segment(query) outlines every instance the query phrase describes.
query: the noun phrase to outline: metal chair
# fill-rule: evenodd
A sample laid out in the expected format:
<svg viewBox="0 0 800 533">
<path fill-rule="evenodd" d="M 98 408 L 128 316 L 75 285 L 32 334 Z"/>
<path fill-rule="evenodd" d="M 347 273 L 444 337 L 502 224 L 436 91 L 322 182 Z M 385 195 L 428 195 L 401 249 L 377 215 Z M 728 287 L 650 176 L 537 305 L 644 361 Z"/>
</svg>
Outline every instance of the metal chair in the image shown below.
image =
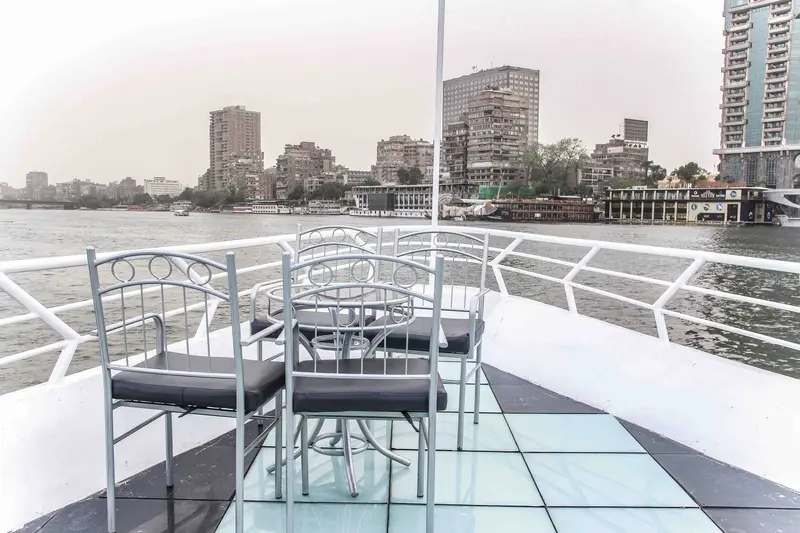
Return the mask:
<svg viewBox="0 0 800 533">
<path fill-rule="evenodd" d="M 233 251 L 227 254 L 225 265 L 194 255 L 157 251 L 137 251 L 97 258 L 94 248 L 87 248 L 87 257 L 100 349 L 104 393 L 108 531 L 116 532 L 114 445 L 158 419 L 164 417 L 166 437 L 166 484 L 173 487 L 173 456 L 172 413 L 215 416 L 235 418 L 235 501 L 236 533 L 243 533 L 243 487 L 245 455 L 260 445 L 271 429 L 276 427 L 276 438 L 281 439 L 281 392 L 285 384 L 283 362 L 262 362 L 243 359 L 242 347 L 252 344 L 282 326 L 270 327 L 246 339 L 241 340 L 235 259 Z M 210 303 L 214 310 L 219 302 L 226 302 L 229 308 L 231 340 L 212 347 L 209 329 Z M 157 414 L 118 436 L 114 434 L 114 411 L 120 407 L 156 410 Z M 199 331 L 205 331 L 205 355 L 194 355 L 189 325 L 188 312 L 205 308 Z M 245 447 L 245 423 L 251 419 L 270 423 L 251 444 Z M 118 300 L 122 321 L 106 324 L 106 317 L 112 314 L 103 308 Z M 276 402 L 275 416 L 267 417 L 258 416 L 257 411 L 273 398 Z M 123 350 L 109 348 L 108 334 L 122 332 Z M 227 291 L 212 287 L 212 279 L 221 273 L 226 278 Z M 155 343 L 148 344 L 147 322 L 155 324 Z M 155 313 L 147 313 L 146 296 L 156 296 Z M 178 343 L 169 344 L 167 335 L 176 329 L 182 330 Z M 276 445 L 276 463 L 281 461 L 281 447 Z M 183 308 L 167 312 L 167 307 L 181 303 Z M 276 497 L 281 497 L 281 485 L 276 483 Z M 137 277 L 137 266 L 147 274 L 143 277 Z M 112 362 L 111 355 L 125 357 Z M 189 303 L 189 297 L 199 299 L 197 303 Z"/>
<path fill-rule="evenodd" d="M 283 300 L 285 308 L 293 311 L 284 313 L 286 381 L 286 419 L 291 422 L 296 414 L 301 415 L 301 473 L 303 494 L 309 494 L 309 471 L 307 456 L 310 446 L 307 427 L 309 418 L 340 420 L 345 470 L 351 495 L 358 495 L 352 463 L 352 449 L 349 421 L 356 419 L 366 441 L 389 458 L 409 466 L 410 461 L 382 447 L 371 435 L 366 420 L 405 420 L 412 424 L 415 418 L 419 424 L 417 496 L 426 498 L 426 533 L 433 533 L 435 485 L 436 413 L 446 408 L 447 395 L 437 371 L 443 279 L 443 256 L 436 256 L 433 268 L 406 259 L 382 255 L 352 254 L 314 259 L 293 265 L 289 254 L 283 254 Z M 373 347 L 394 329 L 416 321 L 415 306 L 418 301 L 428 302 L 432 313 L 425 357 L 407 357 L 377 358 Z M 331 314 L 333 325 L 317 327 L 321 335 L 316 339 L 334 343 L 342 349 L 341 357 L 331 360 L 298 360 L 303 317 L 295 311 L 310 308 Z M 341 261 L 349 261 L 350 280 L 331 281 L 330 271 Z M 369 310 L 379 310 L 392 320 L 366 324 L 356 318 Z M 290 489 L 286 495 L 287 513 L 287 533 L 294 531 L 294 495 Z M 294 456 L 290 453 L 287 457 L 287 485 L 294 487 Z M 420 277 L 431 278 L 432 293 L 414 291 Z M 351 345 L 365 346 L 371 346 L 358 358 L 349 359 L 348 354 Z M 297 273 L 306 270 L 308 283 L 292 285 Z M 349 316 L 349 321 L 341 322 L 342 310 Z M 367 339 L 367 332 L 374 332 L 372 345 Z M 345 299 L 337 297 L 343 290 L 349 296 Z M 360 290 L 362 297 L 353 297 Z"/>
<path fill-rule="evenodd" d="M 440 319 L 445 342 L 439 350 L 439 357 L 460 359 L 460 374 L 458 380 L 445 380 L 445 384 L 459 384 L 459 399 L 457 441 L 457 450 L 463 449 L 466 390 L 468 380 L 475 375 L 473 422 L 478 425 L 480 414 L 480 374 L 482 366 L 482 337 L 485 327 L 483 318 L 485 296 L 489 291 L 486 287 L 486 275 L 488 259 L 488 235 L 477 236 L 458 232 L 436 229 L 403 233 L 398 229 L 395 234 L 393 254 L 397 257 L 430 264 L 431 256 L 443 255 L 445 268 L 442 311 L 450 315 Z M 380 344 L 380 349 L 390 352 L 405 350 L 409 341 L 412 354 L 427 355 L 427 334 L 431 327 L 431 309 L 424 313 L 425 303 L 421 302 L 417 309 L 417 319 L 406 328 L 394 328 Z M 431 290 L 426 279 L 422 279 L 420 290 L 427 293 Z M 467 362 L 475 363 L 474 367 L 467 373 Z"/>
</svg>

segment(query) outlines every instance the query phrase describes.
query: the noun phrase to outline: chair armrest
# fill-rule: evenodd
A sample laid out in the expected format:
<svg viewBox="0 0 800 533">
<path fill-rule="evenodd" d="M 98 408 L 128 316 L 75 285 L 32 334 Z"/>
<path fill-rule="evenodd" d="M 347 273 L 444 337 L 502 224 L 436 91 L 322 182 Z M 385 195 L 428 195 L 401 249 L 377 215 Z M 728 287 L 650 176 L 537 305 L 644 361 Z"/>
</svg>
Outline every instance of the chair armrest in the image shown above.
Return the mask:
<svg viewBox="0 0 800 533">
<path fill-rule="evenodd" d="M 281 280 L 274 280 L 272 281 L 267 281 L 259 283 L 253 286 L 250 291 L 250 319 L 251 321 L 257 317 L 255 317 L 256 311 L 256 300 L 259 293 L 262 289 L 268 288 L 272 286 L 281 284 Z"/>
<path fill-rule="evenodd" d="M 486 294 L 491 291 L 488 289 L 482 289 L 479 293 L 472 297 L 470 300 L 469 312 L 471 317 L 476 315 L 479 309 L 479 304 L 482 312 L 483 302 Z"/>
<path fill-rule="evenodd" d="M 284 326 L 284 322 L 280 321 L 262 330 L 255 334 L 251 335 L 247 338 L 240 341 L 241 346 L 248 346 L 263 339 L 269 335 L 277 331 L 281 330 Z"/>
<path fill-rule="evenodd" d="M 113 324 L 105 329 L 106 333 L 108 333 L 140 323 L 144 323 L 149 320 L 153 320 L 156 324 L 157 328 L 156 333 L 156 342 L 159 352 L 164 351 L 166 348 L 165 344 L 166 332 L 164 322 L 159 314 L 152 313 L 148 313 L 135 318 Z M 96 336 L 98 334 L 98 330 L 96 329 L 91 331 L 91 334 Z"/>
</svg>

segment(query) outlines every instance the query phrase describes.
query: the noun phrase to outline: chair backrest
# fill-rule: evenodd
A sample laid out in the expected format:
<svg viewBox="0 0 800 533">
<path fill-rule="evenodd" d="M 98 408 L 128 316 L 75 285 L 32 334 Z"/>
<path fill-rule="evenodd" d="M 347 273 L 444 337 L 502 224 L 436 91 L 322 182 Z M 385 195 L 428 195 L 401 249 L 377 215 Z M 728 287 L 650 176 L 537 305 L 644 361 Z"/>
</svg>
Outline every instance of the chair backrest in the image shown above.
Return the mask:
<svg viewBox="0 0 800 533">
<path fill-rule="evenodd" d="M 474 235 L 438 228 L 437 229 L 403 232 L 399 228 L 395 233 L 393 254 L 397 257 L 430 264 L 431 258 L 440 255 L 444 258 L 444 284 L 443 307 L 447 309 L 466 309 L 471 297 L 486 288 L 486 279 L 488 260 L 488 234 Z M 430 290 L 425 286 L 422 290 Z"/>
<path fill-rule="evenodd" d="M 295 262 L 301 262 L 305 260 L 328 255 L 338 255 L 343 253 L 354 254 L 370 253 L 381 254 L 382 238 L 382 227 L 375 232 L 360 228 L 345 226 L 330 225 L 303 230 L 302 225 L 298 223 L 296 239 L 296 253 Z"/>
<path fill-rule="evenodd" d="M 431 394 L 436 394 L 436 372 L 441 335 L 440 321 L 441 316 L 444 258 L 438 255 L 432 266 L 397 257 L 366 254 L 350 254 L 312 259 L 299 264 L 292 264 L 290 253 L 283 256 L 283 300 L 285 309 L 292 308 L 293 313 L 284 312 L 284 332 L 286 344 L 287 383 L 292 375 L 306 375 L 296 372 L 300 328 L 310 326 L 302 324 L 303 317 L 300 311 L 312 309 L 316 313 L 329 311 L 332 321 L 324 326 L 314 325 L 315 341 L 326 335 L 340 339 L 346 335 L 372 341 L 372 350 L 394 330 L 402 332 L 406 335 L 405 351 L 402 347 L 392 351 L 395 361 L 403 351 L 406 362 L 412 352 L 420 352 L 412 347 L 408 325 L 417 318 L 415 311 L 416 302 L 423 301 L 433 310 L 428 348 L 431 366 L 427 373 L 389 373 L 384 364 L 384 373 L 368 374 L 377 379 L 431 378 Z M 364 374 L 363 362 L 371 353 L 361 353 L 361 373 L 339 374 L 340 358 L 336 360 L 335 371 L 318 371 L 318 361 L 313 359 L 314 377 L 346 379 Z M 327 273 L 342 261 L 348 261 L 352 267 L 345 269 L 350 279 L 333 280 Z M 433 278 L 431 292 L 419 292 L 419 279 Z M 307 283 L 301 285 L 291 282 L 299 271 L 308 271 Z M 373 322 L 362 319 L 373 310 L 379 314 Z M 385 268 L 374 268 L 376 260 Z"/>
<path fill-rule="evenodd" d="M 86 252 L 99 341 L 102 367 L 106 369 L 125 370 L 176 375 L 192 374 L 201 377 L 242 377 L 242 354 L 235 258 L 234 252 L 227 252 L 225 265 L 196 255 L 154 250 L 131 251 L 98 258 L 95 249 L 91 247 Z M 211 321 L 221 303 L 226 305 L 232 332 L 232 354 L 235 360 L 236 373 L 223 375 L 211 372 Z M 151 358 L 166 350 L 188 354 L 202 349 L 196 346 L 205 340 L 205 351 L 205 358 L 196 358 L 197 367 L 188 369 L 176 370 L 148 368 Z M 190 331 L 190 314 L 196 315 L 202 312 L 196 332 Z M 122 338 L 122 346 L 110 346 L 108 338 L 113 332 Z M 155 323 L 155 341 L 148 342 L 148 322 Z M 228 286 L 223 290 L 214 288 L 212 282 L 217 278 Z M 124 360 L 112 363 L 111 358 L 124 355 Z M 174 343 L 170 347 L 170 336 Z"/>
</svg>

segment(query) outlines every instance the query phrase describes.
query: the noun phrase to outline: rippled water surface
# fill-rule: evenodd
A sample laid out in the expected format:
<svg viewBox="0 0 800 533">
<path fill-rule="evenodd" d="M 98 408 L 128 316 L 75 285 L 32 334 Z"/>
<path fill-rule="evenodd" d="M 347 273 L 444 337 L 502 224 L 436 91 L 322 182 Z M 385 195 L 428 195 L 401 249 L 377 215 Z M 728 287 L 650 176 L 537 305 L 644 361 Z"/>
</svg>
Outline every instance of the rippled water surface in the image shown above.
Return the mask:
<svg viewBox="0 0 800 533">
<path fill-rule="evenodd" d="M 92 245 L 103 251 L 221 241 L 293 233 L 300 222 L 307 228 L 325 224 L 368 226 L 390 221 L 350 217 L 193 214 L 189 217 L 175 217 L 168 213 L 0 210 L 0 261 L 41 258 L 84 253 L 85 246 Z M 541 234 L 708 251 L 800 262 L 800 230 L 765 227 L 709 227 L 495 224 L 492 228 Z M 666 319 L 673 341 L 793 376 L 800 376 L 800 352 L 707 327 L 671 318 Z M 669 309 L 799 343 L 798 317 L 793 313 L 681 291 L 669 305 Z M 797 305 L 800 283 L 797 276 L 736 267 L 709 264 L 691 279 L 694 285 Z M 10 274 L 10 278 L 48 307 L 90 298 L 86 268 L 74 268 Z M 576 299 L 580 312 L 651 335 L 657 334 L 651 311 L 578 289 Z M 647 255 L 602 251 L 589 265 L 669 281 L 675 279 L 690 261 Z M 62 339 L 38 320 L 0 327 L 0 357 L 56 342 Z M 47 380 L 57 357 L 57 352 L 0 367 L 0 393 Z M 577 282 L 650 303 L 655 302 L 665 287 L 585 272 L 576 277 Z M 509 292 L 566 308 L 563 286 L 508 272 L 504 274 Z M 517 251 L 576 262 L 589 250 L 584 247 L 531 243 L 522 243 Z M 556 277 L 564 276 L 570 268 L 541 261 L 510 257 L 503 262 L 507 265 Z M 245 266 L 278 259 L 280 251 L 277 247 L 237 250 L 237 265 Z M 97 343 L 87 343 L 78 350 L 68 371 L 72 373 L 97 365 Z M 85 309 L 60 313 L 59 317 L 83 335 L 93 329 L 93 315 Z M 25 309 L 0 291 L 0 319 L 26 313 Z M 265 272 L 241 275 L 240 287 L 248 287 L 262 280 Z M 506 246 L 512 239 L 493 238 L 491 246 Z M 399 221 L 391 224 L 418 224 L 423 221 Z"/>
</svg>

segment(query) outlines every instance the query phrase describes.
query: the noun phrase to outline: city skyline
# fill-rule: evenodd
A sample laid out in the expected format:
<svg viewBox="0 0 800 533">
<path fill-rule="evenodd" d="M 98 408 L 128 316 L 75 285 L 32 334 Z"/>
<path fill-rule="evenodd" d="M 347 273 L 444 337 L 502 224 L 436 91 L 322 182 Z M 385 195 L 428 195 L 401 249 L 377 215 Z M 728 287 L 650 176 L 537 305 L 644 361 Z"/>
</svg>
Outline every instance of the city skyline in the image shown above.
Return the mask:
<svg viewBox="0 0 800 533">
<path fill-rule="evenodd" d="M 20 4 L 10 8 L 18 23 L 0 37 L 7 50 L 33 28 L 43 37 L 7 59 L 11 80 L 0 89 L 0 116 L 4 121 L 4 153 L 0 160 L 0 180 L 19 188 L 28 170 L 43 169 L 54 183 L 79 178 L 105 183 L 131 176 L 141 179 L 162 175 L 192 186 L 208 166 L 208 111 L 238 104 L 262 113 L 262 147 L 266 167 L 272 166 L 286 143 L 312 140 L 337 154 L 337 162 L 351 169 L 367 170 L 374 163 L 375 142 L 400 133 L 432 141 L 435 46 L 435 4 L 421 0 L 381 6 L 355 1 L 307 10 L 307 2 L 272 2 L 267 6 L 194 2 L 188 18 L 185 3 L 175 1 L 153 16 L 147 9 L 132 14 L 116 28 L 102 21 L 110 12 L 86 0 L 69 9 L 56 3 L 44 11 Z M 651 121 L 652 160 L 671 169 L 693 159 L 709 169 L 717 162 L 711 151 L 719 144 L 719 94 L 723 21 L 717 4 L 679 0 L 664 6 L 630 0 L 602 0 L 564 5 L 538 5 L 506 0 L 491 5 L 448 3 L 444 70 L 447 79 L 506 64 L 540 70 L 540 142 L 576 135 L 589 147 L 615 133 L 621 116 L 639 117 Z"/>
</svg>

